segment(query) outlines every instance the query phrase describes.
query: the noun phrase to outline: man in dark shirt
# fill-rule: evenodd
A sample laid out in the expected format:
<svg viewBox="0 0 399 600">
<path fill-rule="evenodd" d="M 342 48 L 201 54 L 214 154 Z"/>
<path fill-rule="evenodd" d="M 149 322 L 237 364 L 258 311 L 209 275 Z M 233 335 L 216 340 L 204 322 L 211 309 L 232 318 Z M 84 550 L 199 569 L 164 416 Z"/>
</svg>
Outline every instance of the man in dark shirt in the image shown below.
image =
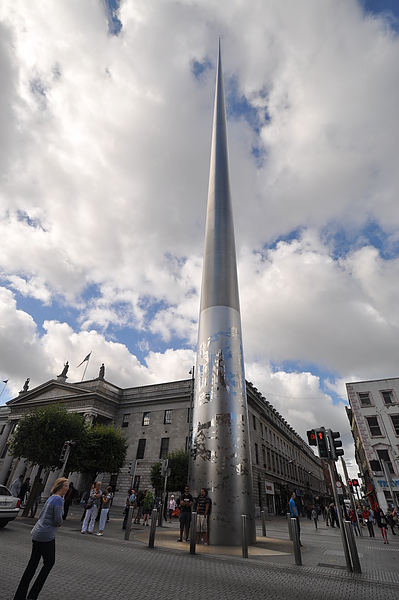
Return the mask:
<svg viewBox="0 0 399 600">
<path fill-rule="evenodd" d="M 180 498 L 180 536 L 177 542 L 182 542 L 183 538 L 183 532 L 185 529 L 186 537 L 186 541 L 189 542 L 189 532 L 191 520 L 191 510 L 193 502 L 193 498 L 189 491 L 189 487 L 185 486 L 185 491 Z"/>
<path fill-rule="evenodd" d="M 201 533 L 204 545 L 207 545 L 207 533 L 208 529 L 207 524 L 208 516 L 211 504 L 211 501 L 207 494 L 205 488 L 201 488 L 200 495 L 197 500 L 197 544 L 200 544 Z"/>
</svg>

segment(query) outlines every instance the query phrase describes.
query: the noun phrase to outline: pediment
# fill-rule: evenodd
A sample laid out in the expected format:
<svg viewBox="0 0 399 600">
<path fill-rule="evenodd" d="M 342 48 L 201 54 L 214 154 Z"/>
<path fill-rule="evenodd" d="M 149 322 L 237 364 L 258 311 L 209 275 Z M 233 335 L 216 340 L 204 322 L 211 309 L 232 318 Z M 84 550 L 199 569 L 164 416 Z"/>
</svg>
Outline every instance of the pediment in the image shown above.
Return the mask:
<svg viewBox="0 0 399 600">
<path fill-rule="evenodd" d="M 11 408 L 16 408 L 20 406 L 32 404 L 36 405 L 42 402 L 46 403 L 50 400 L 65 400 L 85 396 L 86 396 L 92 392 L 76 385 L 60 382 L 56 380 L 51 380 L 31 390 L 21 393 L 15 398 L 6 403 Z"/>
</svg>

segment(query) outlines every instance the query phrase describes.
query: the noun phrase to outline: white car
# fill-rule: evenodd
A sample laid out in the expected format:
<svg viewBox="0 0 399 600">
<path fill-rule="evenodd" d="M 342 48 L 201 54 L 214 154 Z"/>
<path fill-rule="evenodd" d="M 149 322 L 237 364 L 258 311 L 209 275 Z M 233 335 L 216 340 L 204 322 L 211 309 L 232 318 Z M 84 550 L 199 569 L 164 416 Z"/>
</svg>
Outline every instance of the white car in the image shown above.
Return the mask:
<svg viewBox="0 0 399 600">
<path fill-rule="evenodd" d="M 18 516 L 21 502 L 19 498 L 12 496 L 11 491 L 3 485 L 0 485 L 0 528 L 4 527 L 10 521 L 14 519 Z"/>
</svg>

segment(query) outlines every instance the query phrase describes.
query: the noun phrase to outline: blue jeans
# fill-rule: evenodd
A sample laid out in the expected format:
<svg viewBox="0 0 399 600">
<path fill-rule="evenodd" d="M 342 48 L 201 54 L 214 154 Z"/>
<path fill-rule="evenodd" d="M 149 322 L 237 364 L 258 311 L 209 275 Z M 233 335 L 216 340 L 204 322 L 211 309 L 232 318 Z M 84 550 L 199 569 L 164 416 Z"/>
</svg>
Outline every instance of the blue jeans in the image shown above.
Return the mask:
<svg viewBox="0 0 399 600">
<path fill-rule="evenodd" d="M 27 597 L 30 599 L 36 600 L 51 570 L 55 563 L 55 539 L 47 542 L 39 542 L 32 539 L 32 551 L 30 559 L 21 580 L 13 600 L 26 600 Z M 27 594 L 29 585 L 35 574 L 41 558 L 43 558 L 43 566 L 38 575 L 30 591 L 28 597 Z"/>
</svg>

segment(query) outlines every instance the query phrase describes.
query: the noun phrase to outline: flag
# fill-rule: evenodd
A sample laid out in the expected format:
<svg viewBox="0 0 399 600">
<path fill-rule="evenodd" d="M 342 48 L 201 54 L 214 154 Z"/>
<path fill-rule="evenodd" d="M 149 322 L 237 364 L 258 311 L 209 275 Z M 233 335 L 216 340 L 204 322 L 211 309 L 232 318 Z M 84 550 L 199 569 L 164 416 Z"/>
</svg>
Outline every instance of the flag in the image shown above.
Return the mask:
<svg viewBox="0 0 399 600">
<path fill-rule="evenodd" d="M 78 366 L 77 364 L 77 368 L 81 366 L 83 363 L 87 361 L 88 362 L 90 358 L 91 354 L 91 351 L 83 360 Z"/>
</svg>

